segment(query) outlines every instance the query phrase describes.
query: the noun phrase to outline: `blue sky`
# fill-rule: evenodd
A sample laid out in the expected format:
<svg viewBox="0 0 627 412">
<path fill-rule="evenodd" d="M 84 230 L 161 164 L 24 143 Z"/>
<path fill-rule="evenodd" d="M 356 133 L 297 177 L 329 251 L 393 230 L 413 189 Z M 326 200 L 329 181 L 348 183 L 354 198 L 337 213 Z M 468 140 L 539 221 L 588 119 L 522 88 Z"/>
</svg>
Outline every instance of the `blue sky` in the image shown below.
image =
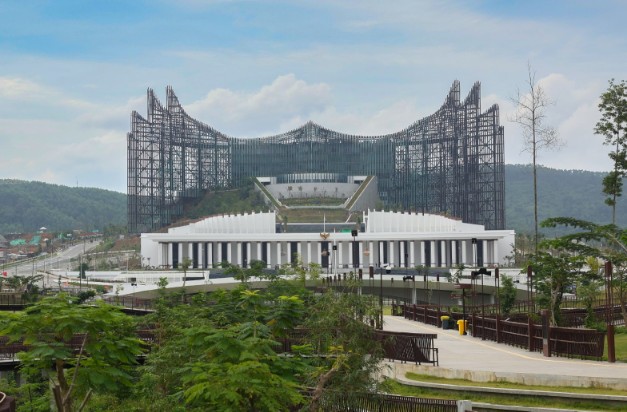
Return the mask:
<svg viewBox="0 0 627 412">
<path fill-rule="evenodd" d="M 539 81 L 555 104 L 548 109 L 548 122 L 559 130 L 565 145 L 558 151 L 541 153 L 539 162 L 549 167 L 604 171 L 611 167 L 602 138 L 592 133 L 598 117 L 598 96 L 606 89 L 609 78 L 627 78 L 627 37 L 624 31 L 627 9 L 626 1 L 423 1 L 409 0 L 383 1 L 239 1 L 235 0 L 69 1 L 1 0 L 0 5 L 0 178 L 12 178 L 126 191 L 126 140 L 132 110 L 146 114 L 145 92 L 150 87 L 165 99 L 165 85 L 172 85 L 189 114 L 232 136 L 251 137 L 283 132 L 311 120 L 336 130 L 356 134 L 379 134 L 397 131 L 438 109 L 455 79 L 460 80 L 465 95 L 476 80 L 482 83 L 483 109 L 499 103 L 506 142 L 506 163 L 530 163 L 530 155 L 523 152 L 519 126 L 509 121 L 514 108 L 509 99 L 524 85 L 529 61 Z"/>
</svg>

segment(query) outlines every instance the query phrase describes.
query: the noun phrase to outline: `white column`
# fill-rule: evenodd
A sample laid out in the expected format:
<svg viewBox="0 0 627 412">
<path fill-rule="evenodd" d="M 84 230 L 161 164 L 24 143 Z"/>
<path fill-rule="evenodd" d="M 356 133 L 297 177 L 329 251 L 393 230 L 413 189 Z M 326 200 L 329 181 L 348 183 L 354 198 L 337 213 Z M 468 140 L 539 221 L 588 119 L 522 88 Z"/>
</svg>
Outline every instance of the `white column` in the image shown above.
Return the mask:
<svg viewBox="0 0 627 412">
<path fill-rule="evenodd" d="M 277 264 L 280 265 L 282 264 L 281 247 L 281 243 L 279 242 L 278 241 L 276 245 L 277 259 Z"/>
<path fill-rule="evenodd" d="M 410 254 L 410 265 L 411 267 L 415 267 L 416 266 L 415 253 L 415 243 L 413 240 L 409 242 Z"/>
<path fill-rule="evenodd" d="M 182 242 L 179 242 L 178 245 L 178 257 L 179 257 L 178 262 L 179 268 L 182 262 L 185 257 L 184 252 L 184 246 Z"/>
<path fill-rule="evenodd" d="M 426 264 L 426 242 L 427 241 L 424 240 L 420 241 L 420 264 L 423 266 L 427 265 Z"/>
<path fill-rule="evenodd" d="M 358 249 L 359 263 L 358 267 L 362 267 L 361 268 L 365 267 L 364 263 L 364 247 L 363 242 L 358 242 Z"/>
<path fill-rule="evenodd" d="M 222 252 L 223 252 L 223 248 L 222 246 L 223 242 L 217 242 L 216 246 L 217 250 L 217 255 L 218 261 L 215 263 L 221 264 L 225 259 Z"/>
<path fill-rule="evenodd" d="M 315 262 L 319 264 L 320 265 L 322 265 L 322 244 L 321 242 L 317 242 L 317 246 L 316 248 L 317 252 L 317 256 L 315 260 Z"/>
<path fill-rule="evenodd" d="M 191 262 L 192 260 L 192 265 L 189 266 L 192 267 L 193 267 L 193 250 L 194 244 L 193 242 L 189 242 L 188 244 L 187 242 L 187 256 L 186 256 Z"/>
<path fill-rule="evenodd" d="M 252 246 L 250 242 L 249 241 L 246 245 L 247 251 L 247 264 L 249 268 L 250 266 L 250 261 L 252 260 L 251 251 L 251 246 Z"/>
<path fill-rule="evenodd" d="M 256 259 L 258 260 L 262 260 L 262 255 L 263 257 L 262 250 L 262 242 L 257 242 L 256 245 Z"/>
<path fill-rule="evenodd" d="M 298 242 L 297 245 L 297 253 L 304 264 L 305 260 L 304 257 L 302 253 L 302 247 L 301 242 Z"/>
<path fill-rule="evenodd" d="M 372 242 L 369 242 L 369 260 L 368 265 L 370 266 L 374 266 L 375 253 L 374 246 L 374 242 L 370 241 Z"/>
<path fill-rule="evenodd" d="M 311 251 L 312 248 L 311 243 L 312 242 L 307 242 L 307 254 L 306 261 L 303 257 L 303 261 L 308 263 L 313 262 Z"/>
<path fill-rule="evenodd" d="M 208 268 L 212 268 L 213 266 L 213 242 L 208 242 L 207 245 L 207 262 Z"/>
<path fill-rule="evenodd" d="M 265 247 L 266 247 L 267 262 L 266 263 L 268 268 L 271 268 L 272 266 L 272 243 L 270 242 L 268 242 Z"/>
<path fill-rule="evenodd" d="M 431 265 L 429 266 L 433 267 L 437 267 L 437 252 L 436 241 L 430 241 L 431 250 L 430 251 Z"/>
<path fill-rule="evenodd" d="M 204 242 L 198 242 L 197 245 L 198 257 L 197 268 L 204 268 Z"/>
<path fill-rule="evenodd" d="M 451 258 L 452 256 L 451 264 L 452 266 L 456 266 L 458 262 L 457 261 L 457 255 L 458 241 L 456 240 L 452 240 L 451 243 Z"/>
<path fill-rule="evenodd" d="M 353 255 L 353 249 L 355 242 L 351 241 L 349 242 L 348 243 L 348 265 L 350 269 L 354 268 Z"/>
<path fill-rule="evenodd" d="M 337 245 L 337 253 L 338 251 L 337 260 L 337 265 L 343 267 L 344 262 L 343 261 L 343 242 L 339 242 L 338 240 Z"/>
<path fill-rule="evenodd" d="M 494 240 L 493 243 L 493 254 L 494 258 L 493 259 L 493 263 L 500 266 L 501 262 L 499 260 L 499 255 L 498 240 Z"/>
<path fill-rule="evenodd" d="M 440 247 L 440 267 L 446 267 L 447 259 L 447 250 L 448 242 L 444 240 L 440 240 L 442 241 L 439 241 Z"/>
<path fill-rule="evenodd" d="M 389 246 L 388 257 L 389 262 L 391 265 L 395 265 L 396 263 L 394 258 L 395 256 L 394 251 L 394 247 L 395 241 L 390 241 L 388 242 Z"/>
<path fill-rule="evenodd" d="M 462 260 L 463 261 L 459 262 L 465 265 L 469 265 L 467 258 L 467 248 L 468 240 L 462 240 L 461 243 L 461 255 Z"/>
<path fill-rule="evenodd" d="M 228 242 L 227 245 L 227 261 L 232 264 L 234 264 L 235 263 L 232 258 L 232 242 Z"/>
<path fill-rule="evenodd" d="M 483 250 L 483 266 L 487 266 L 488 262 L 488 241 L 486 240 L 477 240 L 481 242 L 482 242 Z"/>
<path fill-rule="evenodd" d="M 166 255 L 166 259 L 165 263 L 169 269 L 171 269 L 173 264 L 173 260 L 172 262 L 173 256 L 173 249 L 172 251 L 173 244 L 171 243 L 167 243 L 166 245 L 167 251 Z"/>
</svg>

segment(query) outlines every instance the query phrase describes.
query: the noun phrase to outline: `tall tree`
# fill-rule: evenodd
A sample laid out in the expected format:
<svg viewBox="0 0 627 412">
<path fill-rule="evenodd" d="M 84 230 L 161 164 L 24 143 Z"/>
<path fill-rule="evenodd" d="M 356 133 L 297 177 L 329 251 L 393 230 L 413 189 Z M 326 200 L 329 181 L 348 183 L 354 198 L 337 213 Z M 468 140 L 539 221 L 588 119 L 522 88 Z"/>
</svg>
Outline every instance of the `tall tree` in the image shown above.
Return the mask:
<svg viewBox="0 0 627 412">
<path fill-rule="evenodd" d="M 529 152 L 532 156 L 533 176 L 534 208 L 534 232 L 535 254 L 538 255 L 538 204 L 537 181 L 537 162 L 538 152 L 544 149 L 552 149 L 557 148 L 560 144 L 559 136 L 556 130 L 552 127 L 545 124 L 547 108 L 553 104 L 546 94 L 543 87 L 536 80 L 536 75 L 530 64 L 528 64 L 528 78 L 526 82 L 524 91 L 518 90 L 516 96 L 510 100 L 518 107 L 511 120 L 521 126 L 523 132 L 524 146 L 523 151 Z"/>
<path fill-rule="evenodd" d="M 601 95 L 601 101 L 598 106 L 601 113 L 601 117 L 594 130 L 596 134 L 602 135 L 605 139 L 604 144 L 614 147 L 614 151 L 610 152 L 609 156 L 614 163 L 614 169 L 603 179 L 603 193 L 608 196 L 605 201 L 608 205 L 612 207 L 612 223 L 616 224 L 616 207 L 617 197 L 622 196 L 622 180 L 627 173 L 627 84 L 625 80 L 617 83 L 612 79 L 606 92 Z"/>
</svg>

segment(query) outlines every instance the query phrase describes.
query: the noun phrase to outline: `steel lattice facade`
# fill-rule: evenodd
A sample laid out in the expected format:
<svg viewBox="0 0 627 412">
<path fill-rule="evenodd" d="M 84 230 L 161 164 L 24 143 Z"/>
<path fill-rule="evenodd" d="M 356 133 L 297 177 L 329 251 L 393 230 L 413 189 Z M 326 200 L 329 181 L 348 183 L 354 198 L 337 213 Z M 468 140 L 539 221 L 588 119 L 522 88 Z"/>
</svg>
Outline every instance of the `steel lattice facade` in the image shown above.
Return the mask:
<svg viewBox="0 0 627 412">
<path fill-rule="evenodd" d="M 172 89 L 167 87 L 167 106 L 163 107 L 152 90 L 148 90 L 147 119 L 133 111 L 131 131 L 128 135 L 128 223 L 130 233 L 154 230 L 169 224 L 182 215 L 182 198 L 197 197 L 207 191 L 238 187 L 252 176 L 274 176 L 295 173 L 335 173 L 351 175 L 373 175 L 378 177 L 380 197 L 388 208 L 445 214 L 461 219 L 465 222 L 485 225 L 485 229 L 504 229 L 504 149 L 503 128 L 499 123 L 499 110 L 497 104 L 481 113 L 480 84 L 476 82 L 464 101 L 460 102 L 460 84 L 455 80 L 444 103 L 438 111 L 399 132 L 377 136 L 358 136 L 335 132 L 310 122 L 295 130 L 270 137 L 246 139 L 230 137 L 191 117 L 185 113 Z"/>
</svg>

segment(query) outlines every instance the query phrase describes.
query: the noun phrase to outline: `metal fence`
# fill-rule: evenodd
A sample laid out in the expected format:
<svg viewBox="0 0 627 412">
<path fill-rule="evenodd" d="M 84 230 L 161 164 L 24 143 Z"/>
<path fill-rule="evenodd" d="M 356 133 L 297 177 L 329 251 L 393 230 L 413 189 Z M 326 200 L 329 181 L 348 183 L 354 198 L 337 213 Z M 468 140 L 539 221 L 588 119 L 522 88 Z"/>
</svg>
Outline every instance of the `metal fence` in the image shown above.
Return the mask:
<svg viewBox="0 0 627 412">
<path fill-rule="evenodd" d="M 489 340 L 533 351 L 543 351 L 543 331 L 542 326 L 533 322 L 531 317 L 525 315 L 518 316 L 524 319 L 502 319 L 499 315 L 483 316 L 472 313 L 467 316 L 469 322 L 468 330 L 473 337 Z M 605 333 L 594 330 L 582 328 L 580 324 L 575 327 L 547 327 L 548 338 L 547 356 L 555 355 L 571 358 L 575 357 L 600 360 L 604 352 Z M 447 312 L 436 306 L 403 305 L 393 307 L 392 314 L 416 321 L 440 327 L 442 325 L 441 316 L 448 316 L 454 324 L 464 316 L 457 312 Z M 581 315 L 578 311 L 576 316 L 570 317 L 573 322 L 577 319 L 581 322 Z M 616 307 L 614 312 L 616 317 L 620 315 L 620 308 Z M 605 308 L 600 308 L 601 313 Z"/>
<path fill-rule="evenodd" d="M 463 409 L 459 409 L 458 405 L 460 401 L 452 400 L 420 398 L 380 393 L 331 393 L 322 398 L 320 404 L 320 409 L 326 411 L 332 412 L 357 411 L 401 412 L 456 412 Z"/>
</svg>

